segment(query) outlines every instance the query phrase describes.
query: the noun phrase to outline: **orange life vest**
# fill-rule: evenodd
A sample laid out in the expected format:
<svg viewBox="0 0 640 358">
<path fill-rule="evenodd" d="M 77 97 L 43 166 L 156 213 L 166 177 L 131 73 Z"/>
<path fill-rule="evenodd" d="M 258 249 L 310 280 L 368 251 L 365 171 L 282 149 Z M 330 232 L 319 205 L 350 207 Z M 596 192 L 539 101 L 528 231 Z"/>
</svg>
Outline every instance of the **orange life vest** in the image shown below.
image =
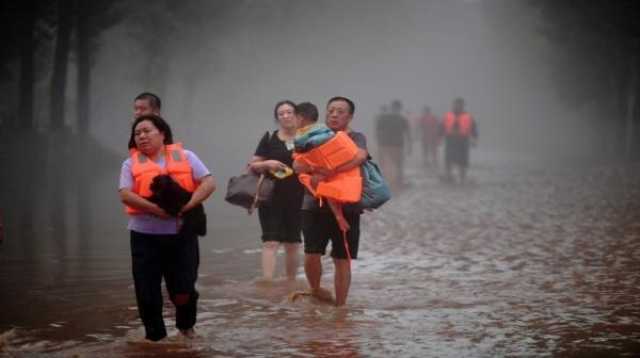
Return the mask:
<svg viewBox="0 0 640 358">
<path fill-rule="evenodd" d="M 346 171 L 337 173 L 328 180 L 318 183 L 317 187 L 313 188 L 311 184 L 311 175 L 307 174 L 299 174 L 299 180 L 316 198 L 326 198 L 345 203 L 354 203 L 360 201 L 362 193 L 362 178 L 359 166 Z M 294 159 L 314 168 L 321 168 L 332 170 L 352 160 L 358 152 L 358 147 L 344 131 L 338 131 L 337 134 L 325 143 L 315 148 L 303 153 L 294 153 Z"/>
<path fill-rule="evenodd" d="M 152 195 L 150 187 L 153 180 L 157 175 L 166 174 L 170 175 L 179 185 L 189 192 L 193 192 L 197 186 L 193 179 L 192 169 L 181 143 L 176 143 L 165 146 L 165 168 L 163 168 L 138 150 L 134 148 L 130 150 L 131 166 L 131 171 L 134 181 L 131 191 L 141 196 L 146 198 Z M 126 212 L 131 215 L 142 214 L 143 211 L 126 205 Z"/>
<path fill-rule="evenodd" d="M 472 126 L 473 120 L 469 114 L 465 112 L 460 114 L 457 116 L 452 112 L 447 112 L 444 116 L 443 124 L 445 131 L 445 135 L 449 136 L 452 135 L 459 135 L 465 137 L 469 137 L 471 133 Z M 458 127 L 457 132 L 455 128 L 456 122 Z"/>
</svg>

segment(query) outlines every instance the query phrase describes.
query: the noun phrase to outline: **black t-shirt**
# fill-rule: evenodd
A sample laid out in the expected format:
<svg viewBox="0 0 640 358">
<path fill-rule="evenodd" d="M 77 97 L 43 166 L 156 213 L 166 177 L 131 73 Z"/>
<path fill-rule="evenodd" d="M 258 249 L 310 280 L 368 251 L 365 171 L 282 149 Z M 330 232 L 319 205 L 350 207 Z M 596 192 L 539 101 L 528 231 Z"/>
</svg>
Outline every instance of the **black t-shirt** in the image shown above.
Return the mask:
<svg viewBox="0 0 640 358">
<path fill-rule="evenodd" d="M 388 114 L 378 117 L 376 125 L 376 132 L 378 143 L 379 145 L 392 146 L 403 146 L 406 134 L 409 130 L 408 120 L 403 116 L 399 114 Z"/>
<path fill-rule="evenodd" d="M 276 130 L 273 134 L 265 133 L 258 145 L 255 154 L 268 160 L 277 160 L 292 168 L 293 160 L 292 156 L 293 152 L 293 143 L 289 144 L 291 149 L 287 149 L 287 144 L 278 137 Z M 285 206 L 300 207 L 304 190 L 302 184 L 298 181 L 297 176 L 294 174 L 282 179 L 275 179 L 274 197 L 272 205 L 277 206 Z"/>
<path fill-rule="evenodd" d="M 320 210 L 324 211 L 328 211 L 328 204 L 325 202 L 322 207 L 320 207 L 317 199 L 309 192 L 305 188 L 304 193 L 305 191 L 304 198 L 302 204 L 302 210 L 316 211 Z M 367 142 L 366 137 L 363 133 L 359 132 L 352 131 L 347 133 L 353 141 L 360 149 L 367 150 Z M 361 210 L 356 208 L 352 205 L 348 205 L 343 206 L 343 212 L 361 212 Z"/>
</svg>

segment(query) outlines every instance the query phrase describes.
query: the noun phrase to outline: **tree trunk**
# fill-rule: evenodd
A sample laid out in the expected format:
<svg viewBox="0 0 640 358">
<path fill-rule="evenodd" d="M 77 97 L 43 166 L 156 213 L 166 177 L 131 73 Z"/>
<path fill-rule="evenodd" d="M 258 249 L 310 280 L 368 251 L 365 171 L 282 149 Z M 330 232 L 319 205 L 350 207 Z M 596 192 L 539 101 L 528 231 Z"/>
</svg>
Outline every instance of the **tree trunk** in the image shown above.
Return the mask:
<svg viewBox="0 0 640 358">
<path fill-rule="evenodd" d="M 31 129 L 35 127 L 33 110 L 34 104 L 34 90 L 35 72 L 34 59 L 35 43 L 34 34 L 36 18 L 36 11 L 35 0 L 30 0 L 23 2 L 23 19 L 20 30 L 21 44 L 21 51 L 20 56 L 21 66 L 19 90 L 19 115 L 17 119 L 16 127 L 24 129 Z"/>
<path fill-rule="evenodd" d="M 629 160 L 632 156 L 633 152 L 634 128 L 634 121 L 636 101 L 636 93 L 638 81 L 637 56 L 634 52 L 630 60 L 630 68 L 631 76 L 627 92 L 626 124 L 625 133 L 626 133 L 625 140 L 625 158 Z M 635 45 L 634 48 L 638 48 Z"/>
<path fill-rule="evenodd" d="M 65 97 L 68 61 L 70 46 L 70 39 L 72 27 L 72 21 L 73 1 L 65 0 L 58 0 L 58 22 L 56 43 L 55 47 L 54 64 L 51 87 L 50 100 L 51 100 L 50 125 L 52 129 L 60 129 L 64 127 L 65 104 Z"/>
<path fill-rule="evenodd" d="M 90 100 L 90 58 L 89 39 L 91 35 L 89 27 L 89 9 L 90 3 L 83 0 L 78 0 L 77 23 L 76 22 L 77 29 L 77 48 L 78 66 L 77 89 L 77 121 L 80 134 L 86 134 L 89 129 L 90 120 L 89 116 Z"/>
</svg>

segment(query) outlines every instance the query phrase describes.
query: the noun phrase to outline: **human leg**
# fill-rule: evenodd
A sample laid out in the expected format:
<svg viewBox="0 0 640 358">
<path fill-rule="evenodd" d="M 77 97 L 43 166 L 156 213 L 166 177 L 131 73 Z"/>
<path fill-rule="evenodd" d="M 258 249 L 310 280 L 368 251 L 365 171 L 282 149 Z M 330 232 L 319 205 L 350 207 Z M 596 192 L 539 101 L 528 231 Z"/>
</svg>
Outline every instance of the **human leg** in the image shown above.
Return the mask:
<svg viewBox="0 0 640 358">
<path fill-rule="evenodd" d="M 138 312 L 145 328 L 146 339 L 157 341 L 167 336 L 165 325 L 162 316 L 162 311 L 163 301 L 161 289 L 162 272 L 161 263 L 161 247 L 163 238 L 156 235 L 149 235 L 131 231 L 130 237 L 130 241 L 132 256 L 132 267 Z"/>
<path fill-rule="evenodd" d="M 327 218 L 333 218 L 332 213 L 309 211 L 302 211 L 302 229 L 304 236 L 304 249 L 305 253 L 304 262 L 305 275 L 310 287 L 311 294 L 318 299 L 325 301 L 334 302 L 330 292 L 320 286 L 321 282 L 322 270 L 321 256 L 325 254 L 326 248 L 329 240 L 327 230 Z"/>
<path fill-rule="evenodd" d="M 341 306 L 346 304 L 346 302 L 350 286 L 351 280 L 351 267 L 350 263 L 348 259 L 340 259 L 334 258 L 335 272 L 334 278 L 334 282 L 336 301 L 336 306 Z"/>
<path fill-rule="evenodd" d="M 285 253 L 285 264 L 287 279 L 291 280 L 295 280 L 297 274 L 299 263 L 299 249 L 300 243 L 284 243 Z"/>
<path fill-rule="evenodd" d="M 267 241 L 263 242 L 262 253 L 262 266 L 263 278 L 266 280 L 272 280 L 275 274 L 277 255 L 277 251 L 279 246 L 279 242 L 275 241 Z"/>
<path fill-rule="evenodd" d="M 343 235 L 340 235 L 334 231 L 332 234 L 332 250 L 331 255 L 333 258 L 335 269 L 334 284 L 336 299 L 336 305 L 341 306 L 346 304 L 351 282 L 351 259 L 357 259 L 359 246 L 360 220 L 360 215 L 356 213 L 349 213 L 344 216 L 349 223 L 351 229 Z"/>
<path fill-rule="evenodd" d="M 261 261 L 263 277 L 266 280 L 272 280 L 274 276 L 276 268 L 277 254 L 280 239 L 278 231 L 280 227 L 279 217 L 277 208 L 273 207 L 260 207 L 258 211 L 260 224 L 262 231 L 262 248 Z"/>
<path fill-rule="evenodd" d="M 171 250 L 167 256 L 167 264 L 165 268 L 165 281 L 170 298 L 176 309 L 176 326 L 183 334 L 188 335 L 192 334 L 192 329 L 196 322 L 197 310 L 197 302 L 199 295 L 195 287 L 197 279 L 199 263 L 199 245 L 197 236 L 193 235 L 179 235 L 173 239 Z"/>
</svg>

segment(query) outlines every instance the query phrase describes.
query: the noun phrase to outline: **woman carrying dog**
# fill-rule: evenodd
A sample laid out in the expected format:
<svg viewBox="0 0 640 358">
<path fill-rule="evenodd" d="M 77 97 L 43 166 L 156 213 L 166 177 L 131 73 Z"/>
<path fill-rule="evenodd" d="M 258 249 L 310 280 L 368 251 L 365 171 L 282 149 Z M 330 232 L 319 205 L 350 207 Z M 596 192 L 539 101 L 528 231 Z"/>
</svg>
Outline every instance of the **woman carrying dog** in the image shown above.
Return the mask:
<svg viewBox="0 0 640 358">
<path fill-rule="evenodd" d="M 161 289 L 161 282 L 163 277 L 170 297 L 176 308 L 176 326 L 182 334 L 188 337 L 193 336 L 196 317 L 198 293 L 195 288 L 199 261 L 199 249 L 197 237 L 192 231 L 179 231 L 182 221 L 179 216 L 200 204 L 212 194 L 215 189 L 215 182 L 208 169 L 193 152 L 183 149 L 181 144 L 173 142 L 171 127 L 160 117 L 155 115 L 146 115 L 136 118 L 131 128 L 130 142 L 135 143 L 135 147 L 130 149 L 130 157 L 124 161 L 120 174 L 119 193 L 129 215 L 129 224 L 133 274 L 138 310 L 144 325 L 147 340 L 158 341 L 167 336 L 162 314 L 163 299 Z M 191 198 L 183 207 L 178 217 L 173 217 L 166 213 L 159 205 L 148 200 L 151 196 L 151 184 L 156 176 L 167 173 L 183 188 L 192 193 Z"/>
<path fill-rule="evenodd" d="M 299 249 L 301 241 L 301 207 L 304 191 L 302 186 L 295 175 L 291 175 L 292 155 L 294 147 L 293 141 L 296 133 L 296 118 L 294 113 L 295 103 L 285 100 L 277 103 L 274 109 L 274 116 L 279 128 L 272 133 L 266 133 L 259 143 L 254 155 L 249 164 L 249 169 L 256 173 L 263 173 L 277 177 L 271 204 L 260 206 L 258 210 L 262 233 L 262 262 L 263 280 L 272 281 L 276 267 L 276 256 L 279 246 L 283 244 L 285 251 L 285 265 L 287 280 L 295 280 L 296 275 L 299 264 Z"/>
</svg>

